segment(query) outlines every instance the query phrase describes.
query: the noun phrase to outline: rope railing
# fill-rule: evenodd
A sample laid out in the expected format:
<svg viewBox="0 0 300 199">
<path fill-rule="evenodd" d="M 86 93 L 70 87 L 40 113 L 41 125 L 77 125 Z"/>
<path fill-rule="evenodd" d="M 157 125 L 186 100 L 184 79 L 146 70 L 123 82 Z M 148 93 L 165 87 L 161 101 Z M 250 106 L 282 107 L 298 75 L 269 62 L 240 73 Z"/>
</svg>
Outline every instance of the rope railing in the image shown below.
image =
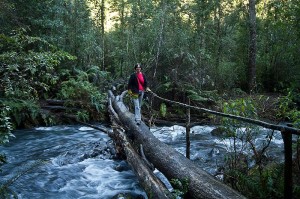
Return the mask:
<svg viewBox="0 0 300 199">
<path fill-rule="evenodd" d="M 167 102 L 188 108 L 189 108 L 201 111 L 215 115 L 229 118 L 239 120 L 244 122 L 253 124 L 261 126 L 269 129 L 276 130 L 280 131 L 284 142 L 284 153 L 285 157 L 284 176 L 284 198 L 288 199 L 293 197 L 293 191 L 292 168 L 292 134 L 299 135 L 300 135 L 300 129 L 286 126 L 282 125 L 277 125 L 269 123 L 259 120 L 230 114 L 226 114 L 221 112 L 219 112 L 204 108 L 194 106 L 166 99 L 159 96 L 155 93 L 151 91 L 149 92 L 155 97 L 163 101 Z"/>
<path fill-rule="evenodd" d="M 277 130 L 283 132 L 288 132 L 293 134 L 300 135 L 300 129 L 295 128 L 281 125 L 277 125 L 269 123 L 255 119 L 248 118 L 246 117 L 238 116 L 230 114 L 226 114 L 221 112 L 214 111 L 209 109 L 198 107 L 182 103 L 166 99 L 159 96 L 155 93 L 151 91 L 152 94 L 157 98 L 163 101 L 179 105 L 180 106 L 182 106 L 186 108 L 191 108 L 197 110 L 198 110 L 209 113 L 215 115 L 225 117 L 242 121 L 249 123 L 254 124 L 267 128 L 274 130 Z"/>
</svg>

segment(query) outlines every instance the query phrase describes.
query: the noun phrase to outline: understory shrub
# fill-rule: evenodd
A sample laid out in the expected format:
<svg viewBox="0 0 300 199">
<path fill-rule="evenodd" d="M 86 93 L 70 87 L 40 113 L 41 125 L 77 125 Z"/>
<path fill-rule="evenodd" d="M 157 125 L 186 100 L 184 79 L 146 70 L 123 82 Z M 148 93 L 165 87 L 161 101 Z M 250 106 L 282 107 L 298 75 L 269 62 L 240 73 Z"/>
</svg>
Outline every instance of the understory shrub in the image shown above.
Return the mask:
<svg viewBox="0 0 300 199">
<path fill-rule="evenodd" d="M 225 129 L 225 133 L 223 139 L 230 143 L 228 147 L 228 152 L 225 158 L 225 162 L 224 181 L 232 187 L 240 192 L 247 197 L 252 198 L 283 198 L 283 166 L 280 162 L 274 163 L 266 154 L 269 149 L 269 146 L 274 134 L 274 131 L 268 131 L 261 145 L 256 145 L 256 140 L 261 132 L 258 126 L 231 119 L 223 118 L 222 123 Z M 223 105 L 223 112 L 226 113 L 250 118 L 257 119 L 257 105 L 249 98 L 244 99 L 237 99 Z"/>
<path fill-rule="evenodd" d="M 62 82 L 60 92 L 59 90 L 58 97 L 62 99 L 66 100 L 65 106 L 70 107 L 76 107 L 80 109 L 76 110 L 69 109 L 71 114 L 75 114 L 79 120 L 87 121 L 91 119 L 97 119 L 102 113 L 102 117 L 105 111 L 106 98 L 106 94 L 102 93 L 98 88 L 88 81 L 80 80 L 79 82 L 76 78 L 71 78 L 70 80 Z"/>
</svg>

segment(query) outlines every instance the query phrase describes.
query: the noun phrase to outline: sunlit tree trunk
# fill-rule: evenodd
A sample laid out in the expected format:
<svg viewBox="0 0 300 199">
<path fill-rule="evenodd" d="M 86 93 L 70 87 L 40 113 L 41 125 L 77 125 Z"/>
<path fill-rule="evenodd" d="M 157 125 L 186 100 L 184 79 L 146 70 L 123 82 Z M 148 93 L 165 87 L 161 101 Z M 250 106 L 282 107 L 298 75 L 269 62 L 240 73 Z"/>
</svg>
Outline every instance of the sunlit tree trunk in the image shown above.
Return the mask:
<svg viewBox="0 0 300 199">
<path fill-rule="evenodd" d="M 213 81 L 217 82 L 219 77 L 219 70 L 221 55 L 222 46 L 221 23 L 222 12 L 221 9 L 221 4 L 220 0 L 217 0 L 214 12 L 216 23 L 216 40 L 217 38 L 216 49 L 215 72 L 215 80 Z"/>
<path fill-rule="evenodd" d="M 248 89 L 249 93 L 252 93 L 254 91 L 256 84 L 256 13 L 255 6 L 256 0 L 249 0 L 249 28 L 250 34 L 249 49 L 249 53 L 248 72 Z"/>
<path fill-rule="evenodd" d="M 125 29 L 125 2 L 122 0 L 120 4 L 120 30 L 121 34 L 120 38 L 123 38 L 121 42 L 122 42 L 122 48 L 125 49 L 126 49 L 127 54 L 128 52 L 128 35 L 126 39 L 125 38 L 125 33 L 124 35 Z M 123 77 L 123 70 L 124 60 L 124 56 L 122 56 L 120 62 L 120 76 Z"/>
<path fill-rule="evenodd" d="M 163 5 L 162 14 L 160 25 L 159 36 L 158 41 L 158 45 L 156 55 L 155 62 L 155 66 L 154 70 L 153 79 L 155 79 L 157 70 L 159 57 L 160 53 L 163 40 L 163 36 L 165 21 L 165 15 L 164 17 L 166 10 L 166 5 Z"/>
<path fill-rule="evenodd" d="M 101 62 L 98 63 L 101 64 L 102 70 L 105 70 L 105 16 L 105 0 L 92 0 L 94 1 L 90 1 L 93 3 L 95 8 L 97 8 L 96 11 L 96 17 L 95 21 L 96 25 L 99 29 L 100 34 L 101 32 L 101 37 L 100 39 L 102 51 L 101 53 L 100 51 L 98 56 L 101 57 Z"/>
<path fill-rule="evenodd" d="M 105 0 L 101 0 L 101 24 L 102 46 L 102 67 L 105 72 L 105 24 L 104 26 L 105 22 Z"/>
<path fill-rule="evenodd" d="M 157 77 L 156 76 L 157 69 L 159 56 L 161 48 L 163 36 L 164 22 L 164 18 L 162 18 L 160 30 L 159 34 L 158 45 L 156 54 L 155 65 L 154 73 L 153 78 Z"/>
</svg>

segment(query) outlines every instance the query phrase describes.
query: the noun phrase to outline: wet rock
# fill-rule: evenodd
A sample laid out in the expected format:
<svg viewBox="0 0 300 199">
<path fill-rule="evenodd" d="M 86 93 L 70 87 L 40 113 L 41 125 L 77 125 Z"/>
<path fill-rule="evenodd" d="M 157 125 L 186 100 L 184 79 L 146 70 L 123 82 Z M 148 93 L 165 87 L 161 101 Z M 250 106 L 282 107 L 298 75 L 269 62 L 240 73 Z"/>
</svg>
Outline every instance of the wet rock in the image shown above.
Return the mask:
<svg viewBox="0 0 300 199">
<path fill-rule="evenodd" d="M 215 156 L 220 154 L 220 153 L 219 149 L 215 148 L 212 148 L 210 152 L 207 154 L 209 158 L 210 157 L 215 157 Z"/>
<path fill-rule="evenodd" d="M 115 170 L 120 172 L 130 170 L 131 169 L 130 166 L 125 162 L 123 161 L 121 162 L 114 167 Z"/>
<path fill-rule="evenodd" d="M 120 193 L 112 197 L 112 199 L 145 199 L 145 197 L 143 195 L 131 193 Z"/>
<path fill-rule="evenodd" d="M 103 154 L 103 150 L 101 148 L 99 149 L 100 148 L 95 148 L 92 153 L 91 156 L 93 158 Z"/>
<path fill-rule="evenodd" d="M 114 156 L 116 155 L 116 152 L 114 144 L 112 140 L 110 140 L 106 143 L 107 145 L 107 149 L 113 157 Z"/>
<path fill-rule="evenodd" d="M 83 161 L 86 159 L 91 158 L 110 159 L 117 159 L 115 147 L 114 149 L 114 143 L 112 140 L 100 139 L 98 141 L 87 144 L 84 151 L 88 151 L 81 154 L 78 151 L 74 152 L 76 154 L 70 154 L 70 152 L 66 152 L 63 156 L 67 156 L 68 162 L 66 163 L 64 162 L 59 164 L 62 165 L 70 163 Z"/>
<path fill-rule="evenodd" d="M 226 135 L 226 129 L 223 127 L 218 127 L 216 128 L 211 131 L 211 135 L 214 136 L 222 137 Z"/>
<path fill-rule="evenodd" d="M 79 157 L 79 161 L 82 161 L 91 157 L 90 156 L 89 154 L 83 154 L 83 155 Z"/>
</svg>

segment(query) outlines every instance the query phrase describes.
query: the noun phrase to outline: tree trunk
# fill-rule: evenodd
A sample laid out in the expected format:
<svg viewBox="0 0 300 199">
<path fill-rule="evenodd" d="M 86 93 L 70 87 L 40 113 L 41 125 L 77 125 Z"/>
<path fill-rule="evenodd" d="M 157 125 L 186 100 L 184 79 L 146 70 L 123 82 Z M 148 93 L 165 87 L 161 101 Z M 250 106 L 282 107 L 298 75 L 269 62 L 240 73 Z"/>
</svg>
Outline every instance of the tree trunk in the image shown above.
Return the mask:
<svg viewBox="0 0 300 199">
<path fill-rule="evenodd" d="M 249 93 L 252 93 L 254 91 L 256 84 L 256 13 L 255 6 L 256 0 L 249 0 L 249 27 L 250 35 L 249 50 L 249 54 L 248 73 L 248 89 Z"/>
<path fill-rule="evenodd" d="M 191 198 L 213 198 L 217 199 L 224 198 L 245 198 L 234 190 L 216 179 L 201 169 L 193 162 L 178 152 L 170 146 L 161 142 L 150 132 L 149 127 L 142 122 L 138 127 L 134 121 L 134 115 L 128 111 L 122 100 L 122 96 L 115 97 L 111 91 L 109 95 L 112 100 L 112 106 L 126 131 L 126 135 L 130 138 L 132 145 L 137 151 L 140 145 L 142 145 L 146 158 L 161 172 L 166 176 L 169 181 L 173 179 L 183 181 L 188 180 L 188 189 L 186 197 Z"/>
<path fill-rule="evenodd" d="M 105 70 L 105 0 L 102 0 L 101 3 L 101 25 L 102 47 L 102 68 L 104 72 Z"/>
<path fill-rule="evenodd" d="M 126 159 L 127 161 L 132 167 L 139 180 L 140 183 L 146 192 L 150 199 L 151 198 L 156 199 L 156 198 L 163 199 L 168 199 L 172 198 L 172 195 L 163 183 L 156 177 L 148 166 L 138 153 L 132 148 L 131 144 L 127 141 L 127 137 L 126 136 L 122 131 L 118 129 L 114 129 L 114 133 L 119 135 L 123 141 L 123 147 L 126 155 Z"/>
<path fill-rule="evenodd" d="M 140 183 L 149 197 L 150 198 L 168 199 L 173 198 L 172 195 L 167 188 L 161 181 L 161 180 L 154 175 L 152 171 L 154 170 L 153 167 L 144 156 L 142 145 L 141 144 L 140 151 L 141 156 L 134 150 L 128 139 L 126 135 L 119 126 L 120 120 L 117 114 L 113 108 L 110 99 L 109 103 L 108 108 L 110 115 L 111 120 L 113 129 L 113 134 L 109 134 L 115 141 L 116 145 L 117 153 L 123 152 L 125 153 L 127 162 L 131 165 Z"/>
<path fill-rule="evenodd" d="M 163 36 L 165 21 L 166 6 L 164 5 L 162 9 L 163 9 L 161 20 L 159 35 L 158 41 L 158 45 L 156 54 L 155 65 L 153 77 L 153 80 L 155 80 L 156 76 L 157 69 L 158 65 L 158 61 L 161 49 L 161 48 L 163 41 Z"/>
<path fill-rule="evenodd" d="M 189 160 L 190 158 L 190 128 L 191 130 L 190 123 L 190 108 L 187 108 L 186 119 L 186 156 Z M 190 105 L 190 100 L 188 97 L 188 105 Z"/>
</svg>

